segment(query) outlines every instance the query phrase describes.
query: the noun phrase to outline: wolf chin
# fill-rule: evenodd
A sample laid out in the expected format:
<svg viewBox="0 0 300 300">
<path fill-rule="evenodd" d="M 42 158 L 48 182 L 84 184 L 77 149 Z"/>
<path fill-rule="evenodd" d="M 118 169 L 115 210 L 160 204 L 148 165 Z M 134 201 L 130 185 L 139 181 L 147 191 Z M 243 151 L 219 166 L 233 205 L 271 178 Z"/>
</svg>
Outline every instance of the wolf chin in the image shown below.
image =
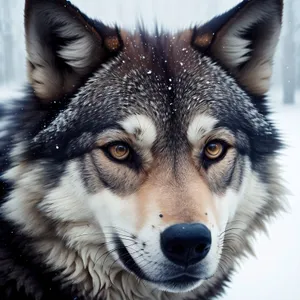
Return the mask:
<svg viewBox="0 0 300 300">
<path fill-rule="evenodd" d="M 25 16 L 28 80 L 24 96 L 3 106 L 1 110 L 0 153 L 1 183 L 0 192 L 0 298 L 29 300 L 78 299 L 148 299 L 209 300 L 222 294 L 240 259 L 252 252 L 251 242 L 255 233 L 265 229 L 266 223 L 284 209 L 284 192 L 276 157 L 283 146 L 280 135 L 270 120 L 266 94 L 269 89 L 274 52 L 280 34 L 283 4 L 281 0 L 252 0 L 242 2 L 232 9 L 204 24 L 173 34 L 159 30 L 148 32 L 142 27 L 131 32 L 90 19 L 67 0 L 26 0 Z"/>
</svg>

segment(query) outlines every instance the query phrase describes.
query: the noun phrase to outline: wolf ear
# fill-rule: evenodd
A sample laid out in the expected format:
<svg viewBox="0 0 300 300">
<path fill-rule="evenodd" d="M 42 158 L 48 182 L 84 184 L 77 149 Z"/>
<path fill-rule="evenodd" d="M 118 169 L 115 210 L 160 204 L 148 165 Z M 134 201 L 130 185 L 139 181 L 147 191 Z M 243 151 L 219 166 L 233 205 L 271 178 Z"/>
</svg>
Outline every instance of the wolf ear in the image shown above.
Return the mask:
<svg viewBox="0 0 300 300">
<path fill-rule="evenodd" d="M 192 41 L 192 45 L 215 59 L 237 78 L 239 83 L 245 87 L 250 92 L 257 95 L 262 95 L 269 90 L 270 81 L 272 73 L 272 62 L 281 29 L 283 5 L 283 0 L 245 0 L 239 4 L 228 12 L 213 19 L 209 22 L 200 27 L 194 29 Z"/>
<path fill-rule="evenodd" d="M 119 52 L 122 47 L 122 42 L 117 28 L 110 28 L 105 26 L 101 23 L 92 20 L 82 13 L 68 1 L 64 0 L 26 0 L 25 9 L 25 22 L 26 42 L 29 80 L 36 94 L 42 101 L 49 102 L 59 98 L 75 90 L 82 80 L 108 59 Z"/>
</svg>

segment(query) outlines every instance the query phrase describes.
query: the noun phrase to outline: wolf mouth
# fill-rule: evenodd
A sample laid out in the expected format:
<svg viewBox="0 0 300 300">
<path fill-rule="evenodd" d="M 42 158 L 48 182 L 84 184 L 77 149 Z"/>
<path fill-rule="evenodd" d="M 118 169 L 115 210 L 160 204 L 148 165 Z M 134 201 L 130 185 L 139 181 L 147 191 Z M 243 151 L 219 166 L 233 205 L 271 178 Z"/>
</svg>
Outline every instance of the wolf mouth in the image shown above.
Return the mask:
<svg viewBox="0 0 300 300">
<path fill-rule="evenodd" d="M 138 265 L 133 258 L 122 241 L 118 236 L 116 239 L 116 245 L 118 256 L 122 263 L 129 271 L 133 273 L 141 279 L 157 284 L 176 285 L 184 286 L 194 284 L 203 279 L 201 278 L 186 272 L 183 272 L 172 276 L 168 276 L 168 278 L 160 280 L 149 278 Z"/>
<path fill-rule="evenodd" d="M 193 276 L 184 274 L 181 274 L 179 275 L 170 279 L 159 281 L 152 281 L 152 282 L 161 284 L 172 285 L 177 285 L 184 286 L 194 284 L 200 281 L 202 279 Z"/>
</svg>

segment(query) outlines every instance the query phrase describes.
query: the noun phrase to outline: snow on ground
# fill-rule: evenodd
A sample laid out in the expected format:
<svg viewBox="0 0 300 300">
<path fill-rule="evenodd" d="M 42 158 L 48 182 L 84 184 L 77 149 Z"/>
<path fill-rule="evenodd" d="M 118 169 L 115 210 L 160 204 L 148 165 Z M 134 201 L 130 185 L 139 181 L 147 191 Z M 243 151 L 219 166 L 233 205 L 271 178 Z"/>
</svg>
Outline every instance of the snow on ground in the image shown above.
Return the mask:
<svg viewBox="0 0 300 300">
<path fill-rule="evenodd" d="M 283 152 L 281 156 L 280 161 L 283 167 L 283 176 L 286 181 L 286 185 L 293 195 L 288 197 L 290 205 L 290 211 L 277 219 L 269 226 L 269 237 L 262 235 L 258 236 L 255 246 L 257 258 L 249 258 L 243 262 L 241 267 L 233 278 L 232 282 L 227 290 L 227 295 L 221 298 L 223 300 L 300 300 L 300 283 L 299 279 L 300 259 L 300 160 L 300 90 L 297 94 L 297 103 L 292 106 L 283 106 L 281 103 L 282 95 L 282 91 L 278 89 L 273 89 L 271 93 L 273 105 L 272 110 L 274 111 L 273 118 L 280 129 L 288 146 Z M 8 98 L 20 95 L 20 93 L 15 91 L 15 86 L 10 89 L 0 89 L 0 103 L 5 102 Z"/>
</svg>

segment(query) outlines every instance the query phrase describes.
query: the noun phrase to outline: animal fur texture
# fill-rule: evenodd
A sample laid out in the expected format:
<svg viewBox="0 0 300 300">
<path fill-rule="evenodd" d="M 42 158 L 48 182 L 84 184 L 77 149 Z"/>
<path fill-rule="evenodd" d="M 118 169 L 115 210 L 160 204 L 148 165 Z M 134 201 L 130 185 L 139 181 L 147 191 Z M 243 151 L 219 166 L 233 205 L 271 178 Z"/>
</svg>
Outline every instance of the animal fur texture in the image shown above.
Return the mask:
<svg viewBox="0 0 300 300">
<path fill-rule="evenodd" d="M 282 0 L 245 0 L 229 11 L 202 25 L 173 34 L 158 30 L 152 34 L 143 29 L 130 32 L 90 19 L 66 0 L 26 0 L 25 15 L 28 79 L 24 97 L 1 108 L 0 147 L 0 205 L 0 299 L 45 300 L 71 299 L 134 300 L 142 299 L 209 300 L 222 294 L 240 259 L 253 252 L 252 239 L 256 232 L 265 230 L 266 223 L 284 209 L 284 194 L 277 157 L 282 145 L 278 132 L 270 120 L 266 94 L 270 85 L 273 57 L 280 33 L 283 5 Z"/>
</svg>

